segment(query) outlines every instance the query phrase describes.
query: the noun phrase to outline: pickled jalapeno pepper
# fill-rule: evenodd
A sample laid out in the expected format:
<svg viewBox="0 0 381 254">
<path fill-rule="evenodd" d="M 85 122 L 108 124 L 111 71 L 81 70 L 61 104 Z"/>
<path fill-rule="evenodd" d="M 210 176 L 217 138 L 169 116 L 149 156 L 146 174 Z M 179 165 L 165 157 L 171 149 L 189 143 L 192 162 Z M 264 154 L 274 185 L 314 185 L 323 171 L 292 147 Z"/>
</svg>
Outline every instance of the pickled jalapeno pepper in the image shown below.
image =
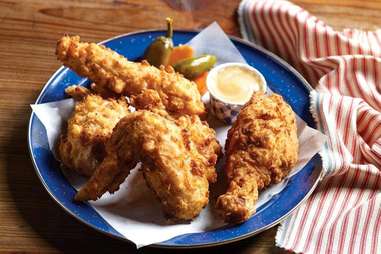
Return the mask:
<svg viewBox="0 0 381 254">
<path fill-rule="evenodd" d="M 144 57 L 150 64 L 155 66 L 158 67 L 161 65 L 167 65 L 173 48 L 173 39 L 172 41 L 173 33 L 173 26 L 171 17 L 166 19 L 167 25 L 167 31 L 166 36 L 161 36 L 157 37 L 147 49 L 145 52 Z"/>
</svg>

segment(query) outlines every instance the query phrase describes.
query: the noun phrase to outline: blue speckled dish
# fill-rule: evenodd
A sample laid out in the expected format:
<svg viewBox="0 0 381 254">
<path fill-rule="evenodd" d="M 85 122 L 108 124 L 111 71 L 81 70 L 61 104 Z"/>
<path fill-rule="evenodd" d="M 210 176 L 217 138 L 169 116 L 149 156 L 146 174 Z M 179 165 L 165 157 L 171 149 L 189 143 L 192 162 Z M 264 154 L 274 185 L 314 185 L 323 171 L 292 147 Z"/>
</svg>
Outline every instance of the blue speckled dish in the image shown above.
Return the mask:
<svg viewBox="0 0 381 254">
<path fill-rule="evenodd" d="M 299 173 L 291 177 L 283 191 L 276 195 L 268 202 L 260 207 L 252 218 L 243 224 L 221 228 L 207 232 L 182 235 L 154 245 L 160 247 L 171 247 L 182 248 L 201 247 L 218 245 L 239 240 L 256 234 L 277 224 L 299 205 L 302 201 L 309 196 L 320 179 L 321 171 L 319 156 L 316 155 Z M 49 148 L 45 129 L 37 117 L 32 112 L 29 125 L 28 140 L 31 157 L 37 173 L 43 185 L 55 201 L 67 212 L 87 225 L 110 236 L 125 240 L 127 240 L 113 228 L 87 203 L 80 204 L 72 202 L 75 191 L 62 174 L 58 163 L 54 158 Z M 281 94 L 299 116 L 306 121 L 309 126 L 316 127 L 309 110 L 309 96 L 310 86 L 294 69 L 282 60 L 266 50 L 237 38 L 231 37 L 231 39 L 249 64 L 259 70 L 264 76 L 270 89 L 275 92 Z M 143 53 L 148 44 L 156 37 L 164 34 L 164 31 L 144 31 L 123 35 L 113 38 L 101 43 L 132 60 L 139 58 Z M 36 104 L 60 100 L 65 97 L 64 90 L 68 85 L 78 83 L 89 83 L 89 81 L 80 77 L 67 68 L 61 67 L 51 78 L 44 87 L 36 101 Z M 175 31 L 174 36 L 174 44 L 185 43 L 198 33 L 194 31 Z"/>
</svg>

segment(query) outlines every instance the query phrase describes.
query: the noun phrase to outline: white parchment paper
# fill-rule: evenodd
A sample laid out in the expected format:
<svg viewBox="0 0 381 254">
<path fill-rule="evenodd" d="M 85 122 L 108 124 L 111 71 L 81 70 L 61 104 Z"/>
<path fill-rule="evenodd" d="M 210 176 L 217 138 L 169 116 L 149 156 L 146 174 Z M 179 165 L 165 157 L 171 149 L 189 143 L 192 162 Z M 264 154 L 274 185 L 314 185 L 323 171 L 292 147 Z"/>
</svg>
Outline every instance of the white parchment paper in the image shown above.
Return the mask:
<svg viewBox="0 0 381 254">
<path fill-rule="evenodd" d="M 220 227 L 223 223 L 213 211 L 214 198 L 223 191 L 225 184 L 221 173 L 217 184 L 211 186 L 211 199 L 210 203 L 195 220 L 187 224 L 171 224 L 162 215 L 160 204 L 146 185 L 140 172 L 137 167 L 131 173 L 118 192 L 112 195 L 106 193 L 98 200 L 90 203 L 100 215 L 113 227 L 128 239 L 135 243 L 138 248 L 151 244 L 164 241 L 182 234 L 206 231 Z M 215 54 L 218 58 L 218 64 L 226 62 L 246 62 L 242 56 L 217 23 L 213 23 L 202 31 L 188 43 L 194 48 L 197 55 L 206 53 Z M 270 200 L 272 196 L 280 192 L 285 186 L 289 177 L 298 172 L 321 148 L 325 141 L 325 136 L 318 131 L 307 126 L 305 122 L 298 117 L 297 122 L 300 147 L 299 161 L 288 177 L 282 182 L 272 186 L 260 193 L 257 208 Z M 60 101 L 42 104 L 31 105 L 34 112 L 45 127 L 50 149 L 54 152 L 53 148 L 61 129 L 62 124 L 67 120 L 75 105 L 72 98 Z M 210 117 L 209 124 L 217 131 L 217 138 L 222 146 L 224 146 L 227 133 L 230 126 L 225 125 Z M 85 179 L 71 172 L 64 172 L 69 182 L 77 189 L 84 183 Z M 203 99 L 206 103 L 209 99 L 207 94 Z M 222 161 L 217 167 L 220 173 Z"/>
</svg>

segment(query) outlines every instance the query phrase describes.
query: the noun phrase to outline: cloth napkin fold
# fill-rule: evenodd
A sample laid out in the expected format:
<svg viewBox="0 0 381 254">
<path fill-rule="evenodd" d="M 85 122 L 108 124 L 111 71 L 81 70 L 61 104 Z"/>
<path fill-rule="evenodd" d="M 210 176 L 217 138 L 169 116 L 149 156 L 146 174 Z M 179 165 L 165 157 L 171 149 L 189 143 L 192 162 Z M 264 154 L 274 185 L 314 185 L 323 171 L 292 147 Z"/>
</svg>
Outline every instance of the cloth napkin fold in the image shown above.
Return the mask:
<svg viewBox="0 0 381 254">
<path fill-rule="evenodd" d="M 311 92 L 311 112 L 317 122 L 317 128 L 326 134 L 329 139 L 321 154 L 326 176 L 309 199 L 279 226 L 276 238 L 276 245 L 291 251 L 305 253 L 376 253 L 381 251 L 381 173 L 379 169 L 381 164 L 381 30 L 370 32 L 353 29 L 346 29 L 340 32 L 336 31 L 300 7 L 287 1 L 279 0 L 242 0 L 239 9 L 239 20 L 243 37 L 258 44 L 279 55 L 296 68 L 310 83 L 316 89 Z"/>
</svg>

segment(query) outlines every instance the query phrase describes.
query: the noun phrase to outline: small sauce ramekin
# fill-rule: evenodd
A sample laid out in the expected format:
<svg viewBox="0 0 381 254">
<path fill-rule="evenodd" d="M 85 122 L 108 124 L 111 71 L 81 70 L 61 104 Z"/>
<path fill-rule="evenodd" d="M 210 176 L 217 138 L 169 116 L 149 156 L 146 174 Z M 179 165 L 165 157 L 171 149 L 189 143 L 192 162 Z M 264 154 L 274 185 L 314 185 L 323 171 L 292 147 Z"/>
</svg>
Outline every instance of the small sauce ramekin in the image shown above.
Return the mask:
<svg viewBox="0 0 381 254">
<path fill-rule="evenodd" d="M 267 84 L 265 79 L 261 73 L 258 70 L 247 64 L 239 63 L 227 63 L 216 66 L 209 73 L 207 78 L 206 83 L 210 96 L 210 110 L 213 115 L 220 120 L 228 124 L 232 124 L 235 120 L 240 110 L 250 99 L 253 93 L 259 91 L 266 92 L 267 88 Z M 230 102 L 218 95 L 216 82 L 218 81 L 217 76 L 222 72 L 236 69 L 239 68 L 249 72 L 255 77 L 256 81 L 249 85 L 253 86 L 249 89 L 251 94 L 248 96 L 246 101 L 236 102 L 234 103 Z"/>
</svg>

